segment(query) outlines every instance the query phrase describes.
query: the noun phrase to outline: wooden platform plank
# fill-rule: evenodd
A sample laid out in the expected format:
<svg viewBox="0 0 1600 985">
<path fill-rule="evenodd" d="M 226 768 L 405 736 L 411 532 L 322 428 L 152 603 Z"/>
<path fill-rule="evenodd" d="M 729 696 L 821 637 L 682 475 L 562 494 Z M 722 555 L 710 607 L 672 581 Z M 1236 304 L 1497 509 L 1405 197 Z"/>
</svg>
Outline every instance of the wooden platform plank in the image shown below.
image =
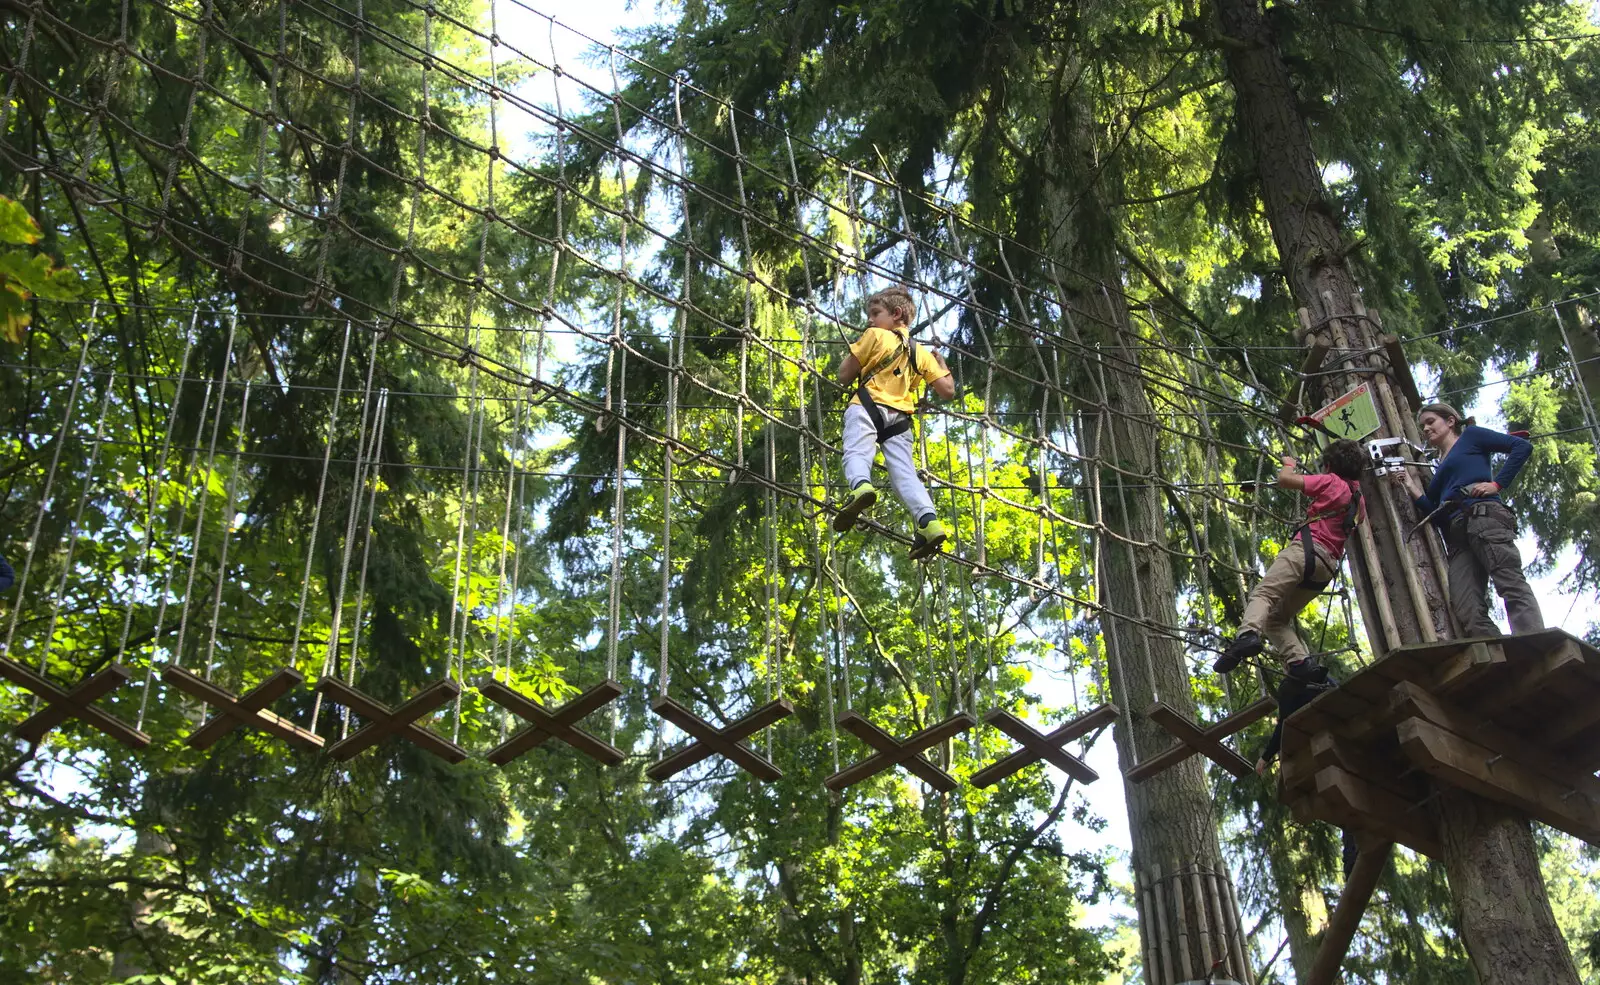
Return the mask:
<svg viewBox="0 0 1600 985">
<path fill-rule="evenodd" d="M 646 776 L 655 781 L 665 780 L 713 755 L 720 755 L 757 778 L 769 782 L 775 782 L 783 777 L 782 770 L 764 756 L 743 744 L 743 739 L 793 714 L 793 704 L 786 699 L 779 698 L 750 712 L 742 718 L 719 729 L 668 696 L 662 694 L 651 704 L 655 713 L 692 737 L 693 741 L 682 749 L 669 755 L 646 770 Z"/>
<path fill-rule="evenodd" d="M 1600 766 L 1600 701 L 1580 701 L 1548 722 L 1547 729 L 1548 740 L 1553 748 L 1570 757 L 1590 773 Z"/>
<path fill-rule="evenodd" d="M 1429 789 L 1446 781 L 1483 795 L 1504 775 L 1507 788 L 1495 797 L 1571 830 L 1600 834 L 1600 744 L 1600 650 L 1557 629 L 1508 636 L 1443 641 L 1399 647 L 1307 706 L 1312 711 L 1291 716 L 1285 727 L 1279 795 L 1294 815 L 1367 828 L 1428 854 L 1437 841 L 1424 805 Z M 1451 738 L 1418 738 L 1418 725 L 1405 727 L 1412 753 L 1402 750 L 1400 724 L 1412 720 L 1428 723 L 1471 751 L 1465 758 L 1447 756 Z"/>
<path fill-rule="evenodd" d="M 486 758 L 495 765 L 504 766 L 551 739 L 556 739 L 607 767 L 623 762 L 625 756 L 622 751 L 576 727 L 583 718 L 624 694 L 624 687 L 614 680 L 603 680 L 554 710 L 546 709 L 541 703 L 492 678 L 480 682 L 477 687 L 484 696 L 528 724 L 492 750 Z"/>
<path fill-rule="evenodd" d="M 1516 808 L 1537 819 L 1600 847 L 1600 812 L 1588 797 L 1549 780 L 1524 764 L 1457 735 L 1423 719 L 1411 717 L 1398 725 L 1401 747 L 1409 760 L 1438 779 L 1477 795 Z"/>
<path fill-rule="evenodd" d="M 416 722 L 454 699 L 461 692 L 458 682 L 447 679 L 433 683 L 399 706 L 393 709 L 336 678 L 328 677 L 319 681 L 318 690 L 367 721 L 363 727 L 327 748 L 327 754 L 336 761 L 347 761 L 365 750 L 391 738 L 399 738 L 416 745 L 450 763 L 457 764 L 465 760 L 468 754 L 459 745 L 434 733 Z"/>
<path fill-rule="evenodd" d="M 1404 800 L 1337 766 L 1328 766 L 1317 769 L 1316 798 L 1343 818 L 1341 826 L 1369 830 L 1387 839 L 1401 843 L 1431 857 L 1440 857 L 1441 850 L 1430 819 L 1422 802 Z"/>
<path fill-rule="evenodd" d="M 1554 753 L 1536 739 L 1530 739 L 1456 706 L 1448 700 L 1430 694 L 1415 685 L 1407 684 L 1397 688 L 1392 700 L 1398 719 L 1420 718 L 1456 735 L 1491 750 L 1489 755 L 1510 757 L 1565 789 L 1581 791 L 1587 800 L 1600 805 L 1600 778 L 1567 759 Z"/>
<path fill-rule="evenodd" d="M 1311 738 L 1310 751 L 1312 767 L 1317 770 L 1330 765 L 1337 766 L 1398 797 L 1411 801 L 1419 800 L 1427 792 L 1410 774 L 1410 768 L 1405 761 L 1374 755 L 1374 746 L 1336 737 L 1329 733 L 1321 733 Z"/>
<path fill-rule="evenodd" d="M 1576 640 L 1564 639 L 1548 651 L 1525 661 L 1519 661 L 1519 673 L 1513 683 L 1495 693 L 1483 696 L 1499 707 L 1510 709 L 1539 694 L 1567 675 L 1580 676 L 1585 662 L 1583 653 Z M 1513 659 L 1518 655 L 1513 651 L 1507 654 Z"/>
</svg>

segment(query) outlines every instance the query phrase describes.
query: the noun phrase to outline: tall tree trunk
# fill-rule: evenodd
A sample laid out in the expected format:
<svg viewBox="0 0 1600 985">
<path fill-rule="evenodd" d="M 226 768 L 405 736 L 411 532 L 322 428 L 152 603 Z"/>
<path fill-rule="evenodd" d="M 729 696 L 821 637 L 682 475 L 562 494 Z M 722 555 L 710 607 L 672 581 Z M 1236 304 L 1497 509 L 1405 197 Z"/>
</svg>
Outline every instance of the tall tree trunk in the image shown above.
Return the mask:
<svg viewBox="0 0 1600 985">
<path fill-rule="evenodd" d="M 1346 263 L 1343 230 L 1328 202 L 1307 126 L 1299 110 L 1290 75 L 1257 0 L 1215 0 L 1230 78 L 1237 97 L 1238 121 L 1254 153 L 1261 193 L 1287 280 L 1311 316 L 1302 337 L 1341 349 L 1371 350 L 1379 339 L 1373 323 L 1365 318 L 1355 278 Z M 1576 972 L 1549 905 L 1527 819 L 1476 797 L 1441 786 L 1434 811 L 1443 844 L 1444 858 L 1466 945 L 1483 982 L 1577 983 Z M 1379 653 L 1396 643 L 1451 636 L 1446 600 L 1423 536 L 1407 541 L 1403 518 L 1409 518 L 1409 505 L 1394 485 L 1364 481 L 1371 538 L 1351 561 L 1362 587 L 1362 612 Z M 1415 423 L 1382 373 L 1372 375 L 1384 435 L 1416 437 Z"/>
<path fill-rule="evenodd" d="M 1194 718 L 1196 711 L 1182 646 L 1170 634 L 1152 631 L 1153 626 L 1175 627 L 1180 621 L 1159 481 L 1162 475 L 1155 415 L 1144 390 L 1137 336 L 1124 299 L 1116 257 L 1117 227 L 1107 203 L 1115 194 L 1113 174 L 1096 155 L 1097 127 L 1079 89 L 1059 99 L 1041 166 L 1051 178 L 1045 212 L 1051 239 L 1046 248 L 1066 269 L 1060 286 L 1073 315 L 1065 329 L 1101 349 L 1101 361 L 1074 359 L 1073 388 L 1082 402 L 1081 452 L 1099 465 L 1098 519 L 1104 524 L 1095 561 L 1106 611 L 1102 620 L 1113 700 L 1125 711 L 1113 729 L 1123 771 L 1168 746 L 1173 739 L 1144 714 L 1157 699 Z M 1125 783 L 1147 984 L 1164 985 L 1204 978 L 1220 959 L 1216 980 L 1250 982 L 1250 959 L 1236 918 L 1231 878 L 1222 859 L 1203 758 L 1195 757 L 1142 784 Z"/>
</svg>

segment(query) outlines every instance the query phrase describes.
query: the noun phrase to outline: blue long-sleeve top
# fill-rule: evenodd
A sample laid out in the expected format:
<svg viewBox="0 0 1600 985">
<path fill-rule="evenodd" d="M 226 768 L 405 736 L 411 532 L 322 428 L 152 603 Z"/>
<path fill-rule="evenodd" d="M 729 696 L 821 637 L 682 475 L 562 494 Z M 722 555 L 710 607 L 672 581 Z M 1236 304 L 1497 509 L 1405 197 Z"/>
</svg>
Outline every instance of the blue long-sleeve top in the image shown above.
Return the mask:
<svg viewBox="0 0 1600 985">
<path fill-rule="evenodd" d="M 14 571 L 10 564 L 2 557 L 0 557 L 0 592 L 7 589 L 14 583 Z"/>
<path fill-rule="evenodd" d="M 1440 461 L 1424 494 L 1416 499 L 1416 506 L 1424 514 L 1430 513 L 1446 500 L 1456 498 L 1461 506 L 1499 498 L 1498 494 L 1485 497 L 1468 497 L 1462 489 L 1476 483 L 1493 481 L 1503 490 L 1513 482 L 1531 454 L 1533 445 L 1525 439 L 1478 426 L 1467 426 L 1450 450 Z M 1459 511 L 1459 506 L 1434 517 L 1434 523 L 1443 528 Z M 1491 456 L 1498 453 L 1507 456 L 1498 473 L 1493 472 Z"/>
</svg>

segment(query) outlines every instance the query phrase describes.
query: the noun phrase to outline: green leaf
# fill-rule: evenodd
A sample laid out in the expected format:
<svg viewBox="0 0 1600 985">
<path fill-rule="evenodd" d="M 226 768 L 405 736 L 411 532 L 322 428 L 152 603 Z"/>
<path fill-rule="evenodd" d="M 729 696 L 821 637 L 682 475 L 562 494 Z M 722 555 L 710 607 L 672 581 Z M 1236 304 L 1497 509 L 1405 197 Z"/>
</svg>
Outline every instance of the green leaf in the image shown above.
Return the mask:
<svg viewBox="0 0 1600 985">
<path fill-rule="evenodd" d="M 0 195 L 0 243 L 11 245 L 30 245 L 37 242 L 42 238 L 42 234 L 36 222 L 19 203 Z"/>
</svg>

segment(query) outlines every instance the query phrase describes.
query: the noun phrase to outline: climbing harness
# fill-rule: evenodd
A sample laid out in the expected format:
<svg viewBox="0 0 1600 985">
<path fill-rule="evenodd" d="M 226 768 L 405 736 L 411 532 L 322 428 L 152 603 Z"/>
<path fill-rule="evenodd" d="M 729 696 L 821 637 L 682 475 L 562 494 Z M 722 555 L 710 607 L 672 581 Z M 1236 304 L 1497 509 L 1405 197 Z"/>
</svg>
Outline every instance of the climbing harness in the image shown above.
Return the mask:
<svg viewBox="0 0 1600 985">
<path fill-rule="evenodd" d="M 1333 579 L 1319 580 L 1315 577 L 1316 559 L 1311 528 L 1314 523 L 1340 515 L 1340 511 L 1335 510 L 1312 516 L 1292 532 L 1291 539 L 1298 538 L 1301 542 L 1303 550 L 1303 569 L 1299 587 L 1319 591 L 1332 583 Z M 1341 530 L 1348 536 L 1358 524 L 1362 500 L 1362 494 L 1358 482 L 1346 480 L 1351 492 L 1351 498 L 1347 507 L 1342 511 Z"/>
<path fill-rule="evenodd" d="M 890 355 L 871 370 L 862 375 L 854 395 L 868 414 L 874 425 L 877 443 L 881 445 L 891 438 L 907 432 L 912 428 L 911 414 L 893 424 L 887 423 L 883 410 L 872 397 L 869 391 L 869 384 L 879 373 L 896 365 L 904 355 L 909 357 L 906 371 L 915 372 L 920 363 L 919 351 L 914 341 L 910 339 L 908 334 L 900 334 L 900 343 Z M 902 370 L 895 368 L 897 374 Z"/>
</svg>

